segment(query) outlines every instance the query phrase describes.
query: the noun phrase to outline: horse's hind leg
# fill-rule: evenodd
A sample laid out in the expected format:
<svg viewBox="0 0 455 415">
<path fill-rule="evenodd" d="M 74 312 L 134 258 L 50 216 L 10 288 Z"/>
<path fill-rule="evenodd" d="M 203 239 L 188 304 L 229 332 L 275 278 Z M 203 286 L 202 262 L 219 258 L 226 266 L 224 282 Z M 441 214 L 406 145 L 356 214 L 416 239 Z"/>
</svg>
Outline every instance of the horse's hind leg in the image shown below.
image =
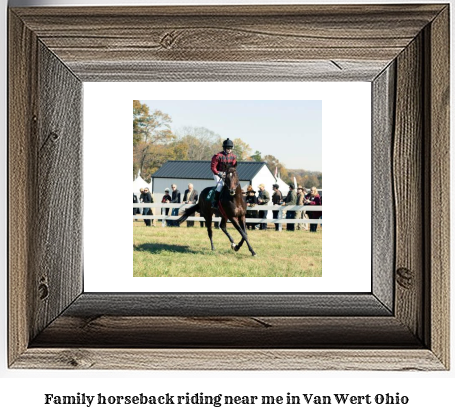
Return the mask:
<svg viewBox="0 0 455 415">
<path fill-rule="evenodd" d="M 213 234 L 212 227 L 212 217 L 211 215 L 209 216 L 205 216 L 205 218 L 207 229 L 208 235 L 210 240 L 211 246 L 212 251 L 216 250 L 215 249 L 212 238 Z"/>
<path fill-rule="evenodd" d="M 230 234 L 227 231 L 226 226 L 227 220 L 223 217 L 222 217 L 220 225 L 221 230 L 224 232 L 229 239 L 231 243 L 231 247 L 232 249 L 236 249 L 237 246 L 234 241 Z"/>
</svg>

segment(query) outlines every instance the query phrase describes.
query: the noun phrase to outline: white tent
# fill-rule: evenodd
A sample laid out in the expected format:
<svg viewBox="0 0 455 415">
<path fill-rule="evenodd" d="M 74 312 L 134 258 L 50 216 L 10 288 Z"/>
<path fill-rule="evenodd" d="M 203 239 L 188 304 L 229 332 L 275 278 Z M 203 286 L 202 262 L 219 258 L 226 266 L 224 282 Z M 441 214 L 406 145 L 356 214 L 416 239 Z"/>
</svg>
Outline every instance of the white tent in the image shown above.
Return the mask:
<svg viewBox="0 0 455 415">
<path fill-rule="evenodd" d="M 140 195 L 140 189 L 148 187 L 151 193 L 153 192 L 152 186 L 151 183 L 147 183 L 140 175 L 140 170 L 135 180 L 133 182 L 133 193 L 137 195 Z"/>
</svg>

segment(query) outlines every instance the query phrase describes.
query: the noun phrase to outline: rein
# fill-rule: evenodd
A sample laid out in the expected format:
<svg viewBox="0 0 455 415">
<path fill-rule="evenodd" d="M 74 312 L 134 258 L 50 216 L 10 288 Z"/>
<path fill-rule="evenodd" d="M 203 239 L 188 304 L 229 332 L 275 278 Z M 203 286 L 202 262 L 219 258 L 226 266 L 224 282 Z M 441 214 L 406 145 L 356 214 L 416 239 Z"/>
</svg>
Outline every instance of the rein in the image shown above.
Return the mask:
<svg viewBox="0 0 455 415">
<path fill-rule="evenodd" d="M 221 201 L 218 201 L 219 210 L 223 217 L 227 220 L 228 218 L 223 208 L 222 209 Z"/>
</svg>

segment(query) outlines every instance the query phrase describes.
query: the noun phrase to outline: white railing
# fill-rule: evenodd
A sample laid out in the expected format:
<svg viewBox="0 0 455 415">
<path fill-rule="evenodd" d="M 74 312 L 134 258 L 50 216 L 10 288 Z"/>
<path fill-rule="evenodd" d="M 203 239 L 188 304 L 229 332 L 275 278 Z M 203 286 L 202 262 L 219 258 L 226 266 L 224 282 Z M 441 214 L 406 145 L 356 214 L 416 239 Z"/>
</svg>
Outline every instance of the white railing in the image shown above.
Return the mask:
<svg viewBox="0 0 455 415">
<path fill-rule="evenodd" d="M 255 205 L 257 206 L 247 208 L 247 210 L 268 211 L 278 211 L 278 219 L 256 218 L 246 218 L 246 222 L 258 224 L 263 223 L 270 223 L 279 224 L 280 231 L 283 223 L 306 224 L 322 224 L 322 219 L 287 219 L 283 218 L 283 213 L 286 211 L 318 211 L 322 212 L 322 205 L 293 205 L 289 206 L 271 205 Z M 153 208 L 170 209 L 170 211 L 177 208 L 180 210 L 184 210 L 193 206 L 193 204 L 179 203 L 133 203 L 133 208 Z M 156 219 L 162 220 L 162 226 L 166 226 L 166 220 L 178 220 L 181 216 L 161 215 L 133 215 L 133 219 Z M 186 221 L 194 221 L 198 222 L 205 221 L 204 217 L 191 216 Z M 222 218 L 215 217 L 211 220 L 214 222 L 220 222 Z"/>
</svg>

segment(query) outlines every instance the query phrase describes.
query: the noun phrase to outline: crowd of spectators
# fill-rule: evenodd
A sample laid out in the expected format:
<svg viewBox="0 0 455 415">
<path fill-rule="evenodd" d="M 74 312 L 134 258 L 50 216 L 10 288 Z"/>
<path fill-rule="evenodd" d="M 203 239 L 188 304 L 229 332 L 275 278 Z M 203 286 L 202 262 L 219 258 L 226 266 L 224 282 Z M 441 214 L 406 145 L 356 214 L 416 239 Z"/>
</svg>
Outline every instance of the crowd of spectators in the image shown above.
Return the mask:
<svg viewBox="0 0 455 415">
<path fill-rule="evenodd" d="M 169 188 L 165 189 L 164 194 L 161 200 L 161 203 L 182 203 L 181 194 L 176 184 L 171 185 L 172 193 Z M 184 191 L 183 203 L 194 204 L 198 202 L 198 192 L 194 188 L 192 183 L 188 183 L 188 189 Z M 150 192 L 149 188 L 141 188 L 139 199 L 133 192 L 133 203 L 154 203 L 153 195 Z M 144 215 L 155 215 L 155 209 L 151 208 L 143 208 L 142 211 L 138 208 L 133 208 L 133 215 L 143 214 Z M 175 220 L 167 220 L 166 222 L 167 226 L 175 226 L 179 227 L 181 225 Z M 144 219 L 145 226 L 155 226 L 155 220 Z M 172 208 L 171 212 L 171 216 L 178 216 L 179 208 Z M 170 208 L 162 208 L 161 211 L 162 215 L 168 216 Z M 190 227 L 194 226 L 194 221 L 187 221 L 187 226 Z M 201 221 L 201 227 L 204 226 Z"/>
<path fill-rule="evenodd" d="M 320 196 L 316 187 L 312 187 L 308 193 L 305 193 L 305 189 L 299 186 L 296 194 L 295 187 L 292 183 L 289 187 L 289 191 L 282 205 L 282 206 L 305 205 L 322 205 L 322 196 Z M 286 210 L 286 219 L 303 219 L 307 217 L 310 219 L 318 219 L 322 217 L 322 211 L 315 211 L 311 210 L 307 212 L 303 210 L 299 211 Z M 286 230 L 291 231 L 295 231 L 295 224 L 291 223 L 287 223 Z M 297 229 L 299 230 L 303 229 L 308 230 L 307 226 L 304 224 L 298 223 Z M 316 232 L 317 228 L 317 224 L 310 224 L 310 232 Z"/>
<path fill-rule="evenodd" d="M 250 184 L 243 193 L 248 208 L 258 205 L 268 205 L 270 201 L 274 205 L 287 206 L 318 205 L 322 205 L 322 197 L 318 192 L 317 187 L 312 187 L 308 192 L 300 185 L 296 190 L 294 184 L 290 184 L 288 192 L 284 199 L 278 185 L 274 183 L 272 196 L 271 197 L 264 184 L 259 184 L 257 192 Z M 189 183 L 182 199 L 176 184 L 171 185 L 172 192 L 167 187 L 160 203 L 175 203 L 196 204 L 198 201 L 198 192 L 194 188 L 192 183 Z M 322 218 L 322 211 L 308 211 L 302 210 L 298 211 L 286 210 L 286 219 L 318 219 Z M 137 196 L 133 193 L 133 203 L 154 203 L 153 195 L 150 192 L 149 188 L 140 189 L 139 201 Z M 246 216 L 249 219 L 262 219 L 267 217 L 268 210 L 248 210 Z M 267 223 L 263 223 L 251 221 L 246 223 L 249 230 L 267 230 Z M 286 223 L 286 231 L 304 230 L 308 230 L 307 224 L 302 223 L 298 223 L 296 228 L 294 223 Z M 133 214 L 154 215 L 155 213 L 154 208 L 142 208 L 142 213 L 139 208 L 133 208 Z M 166 220 L 167 226 L 180 226 L 177 220 Z M 144 220 L 146 226 L 155 226 L 155 220 L 145 219 Z M 317 232 L 317 224 L 310 224 L 309 232 Z M 179 208 L 172 208 L 171 212 L 171 216 L 178 216 Z M 168 216 L 170 208 L 162 208 L 162 215 Z M 278 219 L 278 210 L 273 210 L 273 219 Z M 194 221 L 187 221 L 187 227 L 194 227 Z M 275 224 L 275 230 L 279 231 L 279 224 Z M 204 227 L 204 222 L 201 221 L 199 226 Z"/>
<path fill-rule="evenodd" d="M 258 188 L 258 193 L 256 197 L 256 192 L 250 184 L 245 192 L 245 196 L 247 207 L 253 207 L 257 205 L 268 205 L 270 201 L 270 197 L 269 193 L 265 188 L 265 184 L 260 184 Z M 255 218 L 262 219 L 267 217 L 268 211 L 264 210 L 248 210 L 245 218 Z M 267 230 L 267 223 L 261 223 L 247 222 L 247 228 L 252 230 L 256 229 L 263 230 Z"/>
<path fill-rule="evenodd" d="M 311 188 L 308 193 L 303 187 L 299 186 L 296 192 L 294 184 L 289 185 L 289 191 L 284 199 L 277 183 L 273 185 L 273 192 L 271 198 L 270 197 L 263 184 L 260 184 L 257 197 L 254 188 L 250 185 L 244 193 L 247 205 L 247 207 L 253 207 L 257 205 L 267 205 L 271 201 L 273 205 L 287 206 L 302 205 L 322 205 L 322 198 L 319 194 L 316 187 Z M 317 219 L 322 218 L 322 211 L 308 211 L 302 210 L 298 211 L 286 210 L 286 219 Z M 247 218 L 265 218 L 268 212 L 264 210 L 249 210 L 247 213 Z M 247 222 L 247 228 L 251 230 L 257 229 L 262 230 L 267 230 L 267 223 L 261 223 Z M 297 230 L 308 230 L 308 226 L 303 223 L 297 223 Z M 295 223 L 287 223 L 286 230 L 291 231 L 295 231 Z M 316 232 L 317 228 L 317 224 L 310 224 L 310 232 Z M 278 220 L 278 210 L 273 210 L 273 218 Z M 279 231 L 279 224 L 275 224 L 275 230 Z"/>
</svg>

